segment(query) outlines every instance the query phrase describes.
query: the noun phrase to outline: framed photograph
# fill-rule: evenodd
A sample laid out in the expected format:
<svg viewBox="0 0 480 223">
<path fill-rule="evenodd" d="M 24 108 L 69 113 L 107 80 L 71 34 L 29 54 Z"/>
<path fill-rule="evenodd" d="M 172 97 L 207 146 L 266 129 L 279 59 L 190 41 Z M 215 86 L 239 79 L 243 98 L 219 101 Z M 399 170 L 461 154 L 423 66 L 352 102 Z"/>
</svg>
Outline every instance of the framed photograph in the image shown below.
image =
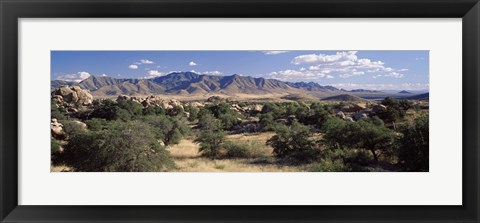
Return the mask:
<svg viewBox="0 0 480 223">
<path fill-rule="evenodd" d="M 1 159 L 0 218 L 2 222 L 324 222 L 479 222 L 479 216 L 479 79 L 479 24 L 480 6 L 476 0 L 455 1 L 435 0 L 398 1 L 288 0 L 256 1 L 178 0 L 118 1 L 60 0 L 16 1 L 0 0 L 1 21 L 0 130 Z"/>
</svg>

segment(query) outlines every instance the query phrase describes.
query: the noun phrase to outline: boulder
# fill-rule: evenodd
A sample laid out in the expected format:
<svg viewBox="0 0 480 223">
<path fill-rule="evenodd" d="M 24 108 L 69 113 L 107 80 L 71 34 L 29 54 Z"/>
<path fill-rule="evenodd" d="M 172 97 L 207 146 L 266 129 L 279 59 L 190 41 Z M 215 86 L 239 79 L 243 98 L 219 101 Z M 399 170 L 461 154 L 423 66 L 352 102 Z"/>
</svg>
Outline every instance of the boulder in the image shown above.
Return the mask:
<svg viewBox="0 0 480 223">
<path fill-rule="evenodd" d="M 349 104 L 342 106 L 340 109 L 340 111 L 345 112 L 358 112 L 365 108 L 363 108 L 360 106 L 356 104 Z"/>
<path fill-rule="evenodd" d="M 189 105 L 193 107 L 204 107 L 204 104 L 203 104 L 199 102 L 190 102 Z"/>
<path fill-rule="evenodd" d="M 84 123 L 80 121 L 76 120 L 72 122 L 75 123 L 79 128 L 83 129 L 87 129 L 87 125 Z"/>
<path fill-rule="evenodd" d="M 52 119 L 51 122 L 51 135 L 56 139 L 63 139 L 65 136 L 65 132 L 63 130 L 63 125 L 56 120 L 58 119 Z"/>
<path fill-rule="evenodd" d="M 368 118 L 368 114 L 366 112 L 362 111 L 355 113 L 353 116 L 354 119 L 358 121 L 359 120 L 364 118 Z"/>
<path fill-rule="evenodd" d="M 347 117 L 343 118 L 344 120 L 354 122 L 354 121 L 351 117 L 345 116 Z"/>
<path fill-rule="evenodd" d="M 65 104 L 74 106 L 79 105 L 84 105 L 84 106 L 92 104 L 93 100 L 93 96 L 90 94 L 88 90 L 83 90 L 81 87 L 77 86 L 73 86 L 71 87 L 67 86 L 63 86 L 52 92 L 52 99 L 54 99 L 57 103 L 58 104 Z"/>
</svg>

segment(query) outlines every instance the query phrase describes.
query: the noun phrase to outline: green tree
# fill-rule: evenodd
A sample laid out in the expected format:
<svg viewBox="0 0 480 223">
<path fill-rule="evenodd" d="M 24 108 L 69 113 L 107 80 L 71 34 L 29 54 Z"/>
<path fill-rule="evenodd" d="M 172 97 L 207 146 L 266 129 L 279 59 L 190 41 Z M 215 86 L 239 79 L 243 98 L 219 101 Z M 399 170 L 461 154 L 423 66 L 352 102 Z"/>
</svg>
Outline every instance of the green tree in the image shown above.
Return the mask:
<svg viewBox="0 0 480 223">
<path fill-rule="evenodd" d="M 406 171 L 429 171 L 429 116 L 423 116 L 418 118 L 417 118 L 411 123 L 404 127 L 401 131 L 403 137 L 399 141 L 399 146 L 398 155 L 402 165 Z"/>
<path fill-rule="evenodd" d="M 51 103 L 51 116 L 52 120 L 54 118 L 58 120 L 62 120 L 66 119 L 65 113 L 65 109 L 58 107 L 55 101 L 52 98 Z"/>
<path fill-rule="evenodd" d="M 217 119 L 210 113 L 204 113 L 199 121 L 201 127 L 201 131 L 199 135 L 194 141 L 200 143 L 200 149 L 199 149 L 203 156 L 211 157 L 214 158 L 219 156 L 222 145 L 224 141 L 224 136 L 223 127 L 221 121 Z"/>
<path fill-rule="evenodd" d="M 169 152 L 157 142 L 150 126 L 142 122 L 138 121 L 122 122 L 116 121 L 111 123 L 105 130 L 95 131 L 83 131 L 71 138 L 66 146 L 63 154 L 66 164 L 73 167 L 75 171 L 86 172 L 136 172 L 159 171 L 174 167 L 174 164 L 169 155 Z"/>
<path fill-rule="evenodd" d="M 93 119 L 87 120 L 85 122 L 87 125 L 88 129 L 94 131 L 98 131 L 103 129 L 107 127 L 108 123 L 108 121 L 104 119 L 94 118 Z"/>
<path fill-rule="evenodd" d="M 325 124 L 325 133 L 323 139 L 330 148 L 343 150 L 348 149 L 365 149 L 371 153 L 376 163 L 381 156 L 393 152 L 394 132 L 382 125 L 380 126 L 374 123 L 366 121 L 351 122 L 342 120 L 337 118 L 331 118 Z"/>
<path fill-rule="evenodd" d="M 154 116 L 148 116 L 142 117 L 142 120 L 147 123 L 153 127 L 153 131 L 155 134 L 156 138 L 162 140 L 165 145 L 170 145 L 179 143 L 181 139 L 188 131 L 188 126 L 182 123 L 177 119 L 169 116 L 163 115 L 158 115 Z"/>
<path fill-rule="evenodd" d="M 308 126 L 303 125 L 294 120 L 290 126 L 281 125 L 277 125 L 275 129 L 276 134 L 267 141 L 267 145 L 272 146 L 274 155 L 280 158 L 287 158 L 296 161 L 310 161 L 317 158 L 319 150 L 316 147 L 315 141 L 311 138 L 313 134 L 311 130 Z"/>
<path fill-rule="evenodd" d="M 223 128 L 226 130 L 230 130 L 235 126 L 240 123 L 240 120 L 238 120 L 237 115 L 230 112 L 228 113 L 219 115 L 219 119 L 222 123 Z"/>
<path fill-rule="evenodd" d="M 142 111 L 143 115 L 147 116 L 150 115 L 165 115 L 166 113 L 165 109 L 164 109 L 160 106 L 148 106 L 142 109 L 144 110 Z"/>
<path fill-rule="evenodd" d="M 388 123 L 393 123 L 398 121 L 405 117 L 406 113 L 407 110 L 413 107 L 413 105 L 410 101 L 406 100 L 398 100 L 390 97 L 386 97 L 381 103 L 382 105 L 386 106 L 386 109 L 379 109 L 375 110 L 376 113 L 379 118 Z"/>
<path fill-rule="evenodd" d="M 120 109 L 114 101 L 110 99 L 100 100 L 96 99 L 98 100 L 94 100 L 92 104 L 94 109 L 90 116 L 93 118 L 99 118 L 109 120 L 114 120 L 118 118 L 117 114 Z"/>
<path fill-rule="evenodd" d="M 190 113 L 189 114 L 188 120 L 192 122 L 196 120 L 197 118 L 198 120 L 198 117 L 200 109 L 196 107 L 191 105 L 187 105 L 186 107 L 185 105 L 185 111 Z"/>
<path fill-rule="evenodd" d="M 272 113 L 268 112 L 270 113 L 260 114 L 259 120 L 260 118 L 260 123 L 262 127 L 262 129 L 267 131 L 274 130 L 275 125 L 275 121 L 273 116 Z"/>
<path fill-rule="evenodd" d="M 331 110 L 327 105 L 319 103 L 313 103 L 310 108 L 311 110 L 311 114 L 308 118 L 308 121 L 305 122 L 308 124 L 314 125 L 318 128 L 322 128 L 324 124 L 331 116 Z"/>
<path fill-rule="evenodd" d="M 118 100 L 117 102 L 117 106 L 122 109 L 127 111 L 130 115 L 131 117 L 135 117 L 141 115 L 142 115 L 143 110 L 143 106 L 141 104 L 131 100 Z"/>
<path fill-rule="evenodd" d="M 68 138 L 70 138 L 78 134 L 83 131 L 85 131 L 84 126 L 81 122 L 70 120 L 66 120 L 62 123 L 63 125 L 63 130 Z"/>
</svg>

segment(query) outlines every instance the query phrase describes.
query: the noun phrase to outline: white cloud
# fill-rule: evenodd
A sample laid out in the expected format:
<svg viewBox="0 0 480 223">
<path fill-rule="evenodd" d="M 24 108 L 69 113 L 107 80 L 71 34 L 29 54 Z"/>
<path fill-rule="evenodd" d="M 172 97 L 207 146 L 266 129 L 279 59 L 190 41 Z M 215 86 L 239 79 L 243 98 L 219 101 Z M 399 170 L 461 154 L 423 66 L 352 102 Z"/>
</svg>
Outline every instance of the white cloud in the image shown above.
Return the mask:
<svg viewBox="0 0 480 223">
<path fill-rule="evenodd" d="M 190 61 L 188 65 L 191 66 L 198 66 L 196 65 L 198 64 L 193 61 L 191 61 L 191 63 Z"/>
<path fill-rule="evenodd" d="M 415 60 L 419 61 L 420 60 L 424 60 L 424 58 L 422 57 L 418 57 L 420 58 L 415 58 Z"/>
<path fill-rule="evenodd" d="M 304 70 L 294 70 L 288 69 L 290 70 L 285 70 L 268 73 L 267 75 L 263 75 L 265 76 L 263 77 L 270 78 L 286 81 L 299 80 L 315 79 L 322 78 L 334 78 L 333 76 L 328 74 L 328 73 L 320 71 Z"/>
<path fill-rule="evenodd" d="M 218 71 L 214 70 L 216 71 L 209 71 L 201 72 L 202 74 L 213 75 L 219 75 L 224 74 L 222 72 Z"/>
<path fill-rule="evenodd" d="M 398 78 L 402 78 L 403 76 L 403 74 L 396 72 L 392 72 L 387 74 L 384 76 Z"/>
<path fill-rule="evenodd" d="M 79 82 L 85 79 L 86 79 L 91 76 L 88 72 L 86 72 L 82 71 L 84 72 L 80 72 L 73 74 L 68 74 L 57 76 L 57 80 L 71 81 L 75 82 Z"/>
<path fill-rule="evenodd" d="M 281 54 L 289 52 L 290 51 L 262 51 L 264 54 L 269 55 L 274 55 Z"/>
<path fill-rule="evenodd" d="M 128 68 L 131 69 L 138 69 L 138 65 L 132 64 L 133 65 L 129 65 Z"/>
<path fill-rule="evenodd" d="M 331 85 L 338 88 L 342 88 L 348 90 L 358 89 L 379 90 L 428 90 L 429 88 L 429 84 L 427 83 L 412 83 L 390 84 L 363 84 L 345 83 L 342 83 L 338 84 L 333 84 Z"/>
<path fill-rule="evenodd" d="M 152 64 L 155 62 L 145 59 L 143 59 L 139 61 L 141 62 L 139 63 L 144 64 Z"/>
<path fill-rule="evenodd" d="M 220 75 L 224 73 L 221 72 L 216 70 L 214 71 L 199 71 L 191 70 L 190 72 L 196 73 L 198 74 L 213 75 Z"/>
<path fill-rule="evenodd" d="M 350 51 L 346 52 L 337 52 L 336 54 L 332 55 L 321 54 L 315 55 L 317 54 L 302 55 L 295 57 L 291 62 L 292 64 L 296 64 L 296 65 L 300 64 L 317 63 L 321 64 L 322 63 L 328 63 L 346 61 L 356 61 L 358 56 L 354 55 L 358 52 L 356 51 Z"/>
<path fill-rule="evenodd" d="M 165 73 L 163 72 L 161 72 L 157 70 L 149 70 L 148 72 L 148 76 L 145 78 L 151 78 L 165 75 Z"/>
<path fill-rule="evenodd" d="M 109 75 L 103 74 L 99 75 L 103 77 L 105 77 Z"/>
<path fill-rule="evenodd" d="M 311 64 L 308 68 L 308 70 L 324 73 L 330 73 L 330 75 L 337 75 L 342 78 L 347 78 L 355 76 L 364 75 L 367 73 L 371 73 L 373 78 L 381 76 L 400 78 L 404 76 L 403 72 L 408 71 L 408 69 L 395 69 L 390 67 L 386 67 L 384 61 L 373 61 L 367 58 L 360 58 L 356 55 L 357 51 L 346 51 L 341 52 L 337 52 L 334 54 L 315 54 L 301 55 L 293 58 L 290 64 L 298 65 L 307 64 Z M 302 71 L 303 67 L 299 70 Z"/>
</svg>

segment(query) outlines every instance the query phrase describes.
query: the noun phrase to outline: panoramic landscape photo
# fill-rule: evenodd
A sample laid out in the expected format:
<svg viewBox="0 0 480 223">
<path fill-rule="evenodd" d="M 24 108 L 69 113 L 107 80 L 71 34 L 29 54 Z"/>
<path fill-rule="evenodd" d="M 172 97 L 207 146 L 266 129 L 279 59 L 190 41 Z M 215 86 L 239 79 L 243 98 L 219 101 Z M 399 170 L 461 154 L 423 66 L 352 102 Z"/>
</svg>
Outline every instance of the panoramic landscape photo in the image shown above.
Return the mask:
<svg viewBox="0 0 480 223">
<path fill-rule="evenodd" d="M 394 50 L 390 51 L 370 50 L 355 51 L 341 50 L 336 51 L 316 50 L 296 51 L 280 50 L 206 51 L 51 51 L 51 172 L 429 172 L 429 51 Z"/>
</svg>

